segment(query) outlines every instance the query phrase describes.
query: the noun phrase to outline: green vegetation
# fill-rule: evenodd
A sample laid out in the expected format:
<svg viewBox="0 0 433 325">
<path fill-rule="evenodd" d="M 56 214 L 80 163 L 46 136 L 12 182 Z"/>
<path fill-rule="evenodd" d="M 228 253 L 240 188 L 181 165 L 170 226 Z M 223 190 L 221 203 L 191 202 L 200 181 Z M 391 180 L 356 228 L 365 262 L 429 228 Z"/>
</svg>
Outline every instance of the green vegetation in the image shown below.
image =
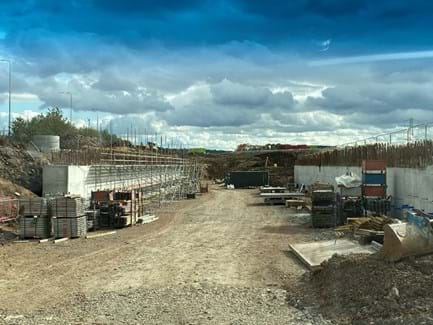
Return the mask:
<svg viewBox="0 0 433 325">
<path fill-rule="evenodd" d="M 87 138 L 100 139 L 103 145 L 109 145 L 111 140 L 111 135 L 107 130 L 99 131 L 95 129 L 86 127 L 82 128 L 78 128 L 71 124 L 63 115 L 60 109 L 55 107 L 48 110 L 48 113 L 44 114 L 42 113 L 31 119 L 27 120 L 20 118 L 15 119 L 11 128 L 13 137 L 16 141 L 26 143 L 30 141 L 34 135 L 56 135 L 60 136 L 62 148 L 70 148 L 74 146 L 73 144 L 77 142 L 76 140 L 83 137 Z M 114 135 L 113 136 L 113 143 L 116 144 L 121 140 Z"/>
<path fill-rule="evenodd" d="M 189 151 L 189 153 L 198 153 L 202 154 L 206 153 L 206 149 L 204 148 L 190 148 Z"/>
</svg>

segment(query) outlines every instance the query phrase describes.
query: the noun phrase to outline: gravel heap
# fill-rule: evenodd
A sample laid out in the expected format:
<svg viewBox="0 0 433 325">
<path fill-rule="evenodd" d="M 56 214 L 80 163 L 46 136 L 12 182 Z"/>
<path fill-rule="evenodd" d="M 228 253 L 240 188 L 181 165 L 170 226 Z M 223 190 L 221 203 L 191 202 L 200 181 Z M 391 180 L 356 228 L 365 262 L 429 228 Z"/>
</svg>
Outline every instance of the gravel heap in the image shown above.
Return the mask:
<svg viewBox="0 0 433 325">
<path fill-rule="evenodd" d="M 132 288 L 127 290 L 115 292 L 105 292 L 88 296 L 83 294 L 75 296 L 72 302 L 66 306 L 58 306 L 53 309 L 36 311 L 30 314 L 15 314 L 0 312 L 0 323 L 13 324 L 165 324 L 192 324 L 245 324 L 326 325 L 333 324 L 319 315 L 312 315 L 306 310 L 300 310 L 287 305 L 285 290 L 273 287 L 267 288 L 243 288 L 218 285 L 198 282 L 192 284 L 158 288 Z"/>
<path fill-rule="evenodd" d="M 295 306 L 312 306 L 316 308 L 328 318 L 336 320 L 340 323 L 373 324 L 415 323 L 420 324 L 433 324 L 433 311 L 431 307 L 433 303 L 433 256 L 428 256 L 421 258 L 407 260 L 397 263 L 391 263 L 385 262 L 372 255 L 359 254 L 347 256 L 340 256 L 336 255 L 322 265 L 322 269 L 314 273 L 307 273 L 301 282 L 288 291 L 288 301 Z"/>
</svg>

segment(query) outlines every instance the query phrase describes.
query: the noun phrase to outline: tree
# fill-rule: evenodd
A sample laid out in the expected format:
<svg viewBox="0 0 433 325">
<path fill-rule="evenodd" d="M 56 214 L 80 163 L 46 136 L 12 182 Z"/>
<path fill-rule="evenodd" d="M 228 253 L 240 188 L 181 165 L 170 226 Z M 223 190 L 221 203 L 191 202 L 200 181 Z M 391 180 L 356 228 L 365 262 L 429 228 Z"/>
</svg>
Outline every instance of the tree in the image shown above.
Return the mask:
<svg viewBox="0 0 433 325">
<path fill-rule="evenodd" d="M 29 122 L 20 117 L 19 117 L 14 120 L 12 125 L 11 127 L 13 136 L 17 141 L 22 142 L 26 142 L 30 140 L 32 136 L 31 134 Z"/>
<path fill-rule="evenodd" d="M 15 139 L 22 142 L 27 142 L 31 140 L 34 135 L 57 135 L 61 137 L 69 137 L 77 134 L 77 129 L 64 118 L 60 109 L 55 107 L 49 109 L 45 115 L 42 113 L 28 121 L 21 118 L 15 119 L 12 125 L 12 131 Z"/>
<path fill-rule="evenodd" d="M 102 145 L 110 145 L 112 140 L 114 145 L 121 141 L 115 135 L 111 135 L 107 130 L 99 131 L 95 129 L 86 127 L 78 129 L 65 118 L 59 108 L 55 107 L 49 109 L 46 114 L 41 113 L 29 120 L 25 120 L 21 118 L 15 119 L 11 127 L 13 136 L 17 141 L 25 143 L 30 142 L 34 135 L 56 135 L 60 136 L 61 147 L 65 149 L 70 148 L 76 148 L 80 136 L 83 137 L 100 138 L 102 141 Z"/>
</svg>

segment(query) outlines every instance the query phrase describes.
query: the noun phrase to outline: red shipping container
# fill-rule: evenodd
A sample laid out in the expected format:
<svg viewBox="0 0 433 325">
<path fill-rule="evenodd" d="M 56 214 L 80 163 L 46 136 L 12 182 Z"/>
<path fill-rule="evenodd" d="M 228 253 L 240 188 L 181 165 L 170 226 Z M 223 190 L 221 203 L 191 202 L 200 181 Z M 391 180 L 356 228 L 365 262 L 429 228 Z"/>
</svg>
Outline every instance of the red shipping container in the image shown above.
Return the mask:
<svg viewBox="0 0 433 325">
<path fill-rule="evenodd" d="M 363 189 L 363 195 L 366 196 L 372 196 L 381 197 L 385 197 L 386 193 L 385 187 L 383 186 L 364 186 Z"/>
<path fill-rule="evenodd" d="M 92 200 L 97 201 L 108 201 L 113 200 L 113 191 L 94 191 L 91 193 L 92 199 Z"/>
<path fill-rule="evenodd" d="M 385 170 L 386 168 L 386 162 L 383 160 L 363 160 L 362 163 L 362 170 L 368 171 L 369 170 Z"/>
</svg>

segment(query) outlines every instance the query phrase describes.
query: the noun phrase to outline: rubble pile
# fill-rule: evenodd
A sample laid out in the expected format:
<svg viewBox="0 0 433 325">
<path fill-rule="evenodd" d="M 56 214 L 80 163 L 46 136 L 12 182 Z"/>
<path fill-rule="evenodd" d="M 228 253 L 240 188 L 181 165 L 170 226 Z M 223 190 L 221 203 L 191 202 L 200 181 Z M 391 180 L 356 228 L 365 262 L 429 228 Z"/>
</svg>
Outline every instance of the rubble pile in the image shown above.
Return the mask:
<svg viewBox="0 0 433 325">
<path fill-rule="evenodd" d="M 355 255 L 341 256 L 336 255 L 322 264 L 322 268 L 318 271 L 305 275 L 301 283 L 295 288 L 290 288 L 288 298 L 289 302 L 298 306 L 317 306 L 325 316 L 341 322 L 366 324 L 383 324 L 389 321 L 420 322 L 433 320 L 433 312 L 431 308 L 433 301 L 433 256 L 414 258 L 397 263 L 388 263 L 380 260 L 375 256 L 359 254 Z"/>
</svg>

